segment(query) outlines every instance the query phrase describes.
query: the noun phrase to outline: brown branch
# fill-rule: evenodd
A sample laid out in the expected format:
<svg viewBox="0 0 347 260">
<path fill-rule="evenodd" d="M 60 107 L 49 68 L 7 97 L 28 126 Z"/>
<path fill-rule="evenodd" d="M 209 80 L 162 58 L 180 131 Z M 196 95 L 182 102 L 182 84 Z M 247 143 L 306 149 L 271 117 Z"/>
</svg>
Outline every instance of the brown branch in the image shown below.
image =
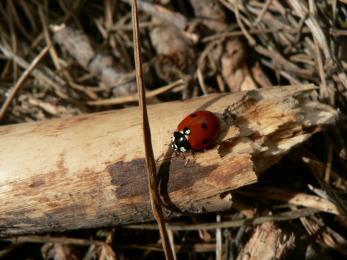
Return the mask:
<svg viewBox="0 0 347 260">
<path fill-rule="evenodd" d="M 138 8 L 142 11 L 147 13 L 157 18 L 163 22 L 173 25 L 178 28 L 178 29 L 183 30 L 187 27 L 188 22 L 186 18 L 180 13 L 171 11 L 161 5 L 159 5 L 144 1 L 138 1 Z M 122 1 L 131 4 L 129 3 L 133 0 L 122 0 Z"/>
<path fill-rule="evenodd" d="M 55 77 L 53 80 L 50 76 L 48 76 L 46 72 L 50 71 L 46 69 L 44 73 L 44 71 L 37 68 L 36 69 L 32 71 L 32 75 L 38 80 L 53 88 L 58 96 L 64 100 L 69 100 L 68 96 L 62 88 L 62 86 L 63 82 L 57 82 Z M 7 46 L 0 44 L 0 50 L 2 51 L 6 58 L 11 59 L 20 67 L 24 69 L 28 69 L 30 65 L 27 61 L 11 51 Z M 54 75 L 52 72 L 49 74 Z"/>
<path fill-rule="evenodd" d="M 103 84 L 113 87 L 126 72 L 124 67 L 117 63 L 115 61 L 111 56 L 102 54 L 95 51 L 90 42 L 88 37 L 84 32 L 73 27 L 62 24 L 60 25 L 51 25 L 50 27 L 54 35 L 55 40 L 62 48 L 66 49 L 71 56 L 75 58 L 78 63 L 85 69 L 89 71 L 92 75 L 100 79 Z M 131 81 L 125 82 L 113 88 L 113 91 L 116 96 L 126 96 L 130 94 L 135 93 L 136 89 L 135 83 Z"/>
<path fill-rule="evenodd" d="M 50 48 L 50 46 L 46 46 L 35 58 L 16 83 L 10 91 L 10 92 L 7 98 L 2 106 L 0 110 L 0 121 L 3 119 L 7 111 L 13 100 L 18 92 L 30 75 L 31 73 L 37 66 L 42 60 L 48 52 Z"/>
</svg>

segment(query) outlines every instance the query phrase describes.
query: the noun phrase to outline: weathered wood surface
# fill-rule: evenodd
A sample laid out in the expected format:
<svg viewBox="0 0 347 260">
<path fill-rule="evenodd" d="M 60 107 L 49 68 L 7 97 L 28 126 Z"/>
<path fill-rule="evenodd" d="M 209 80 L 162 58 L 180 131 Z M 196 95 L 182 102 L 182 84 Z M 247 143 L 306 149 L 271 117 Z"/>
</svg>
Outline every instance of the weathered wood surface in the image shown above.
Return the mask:
<svg viewBox="0 0 347 260">
<path fill-rule="evenodd" d="M 293 233 L 286 232 L 279 228 L 276 224 L 270 222 L 268 223 L 264 223 L 256 227 L 251 237 L 243 248 L 239 254 L 236 259 L 239 260 L 246 260 L 251 259 L 255 260 L 268 259 L 281 259 L 285 258 L 286 254 L 295 246 L 295 237 Z"/>
<path fill-rule="evenodd" d="M 60 231 L 81 228 L 89 228 L 146 221 L 152 219 L 145 174 L 143 148 L 138 108 L 131 108 L 63 119 L 13 125 L 0 127 L 0 236 L 38 232 Z M 275 88 L 253 92 L 249 95 L 244 93 L 212 95 L 183 102 L 170 102 L 148 107 L 154 152 L 159 172 L 160 190 L 167 215 L 171 216 L 184 213 L 206 212 L 230 208 L 232 202 L 227 198 L 221 198 L 220 194 L 257 181 L 257 175 L 279 160 L 293 146 L 302 142 L 318 131 L 334 121 L 335 113 L 327 107 L 302 98 L 302 94 L 314 89 L 312 85 Z M 223 125 L 222 140 L 228 139 L 218 151 L 214 148 L 204 152 L 184 157 L 173 155 L 169 147 L 171 134 L 181 119 L 190 112 L 199 109 L 207 109 L 214 112 L 221 118 Z"/>
</svg>

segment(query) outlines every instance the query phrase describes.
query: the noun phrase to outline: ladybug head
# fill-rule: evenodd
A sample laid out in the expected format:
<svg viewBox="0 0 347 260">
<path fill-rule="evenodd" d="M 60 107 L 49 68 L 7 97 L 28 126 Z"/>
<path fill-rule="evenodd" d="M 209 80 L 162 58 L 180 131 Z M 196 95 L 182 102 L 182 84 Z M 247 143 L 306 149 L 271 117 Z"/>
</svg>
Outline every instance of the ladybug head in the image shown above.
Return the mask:
<svg viewBox="0 0 347 260">
<path fill-rule="evenodd" d="M 172 141 L 171 145 L 175 152 L 187 152 L 191 150 L 191 146 L 188 140 L 189 130 L 187 131 L 182 132 L 178 131 L 175 131 L 172 137 Z"/>
</svg>

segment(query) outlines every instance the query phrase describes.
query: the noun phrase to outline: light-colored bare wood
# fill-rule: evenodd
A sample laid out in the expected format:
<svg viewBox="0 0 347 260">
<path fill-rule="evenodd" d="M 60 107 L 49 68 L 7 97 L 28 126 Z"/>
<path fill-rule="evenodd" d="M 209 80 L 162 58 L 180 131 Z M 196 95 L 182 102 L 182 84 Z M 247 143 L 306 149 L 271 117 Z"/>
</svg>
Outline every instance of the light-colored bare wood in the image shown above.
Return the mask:
<svg viewBox="0 0 347 260">
<path fill-rule="evenodd" d="M 5 126 L 0 128 L 0 235 L 22 234 L 36 232 L 60 231 L 79 228 L 88 228 L 145 221 L 153 218 L 148 200 L 141 128 L 138 108 L 126 109 L 48 121 Z M 301 143 L 312 135 L 334 121 L 335 111 L 314 101 L 303 98 L 303 94 L 314 90 L 312 85 L 273 88 L 250 93 L 218 94 L 182 102 L 172 102 L 149 106 L 148 110 L 152 133 L 152 143 L 159 173 L 160 191 L 167 215 L 172 216 L 184 213 L 197 213 L 228 209 L 231 205 L 230 197 L 220 197 L 223 192 L 256 182 L 259 174 L 275 163 L 294 146 Z M 170 136 L 180 120 L 189 113 L 198 109 L 207 109 L 216 113 L 222 121 L 223 129 L 219 142 L 223 145 L 217 150 L 215 147 L 207 151 L 184 157 L 173 155 L 170 146 Z"/>
<path fill-rule="evenodd" d="M 241 251 L 236 259 L 238 260 L 255 259 L 253 260 L 270 259 L 283 259 L 289 250 L 295 246 L 295 237 L 293 233 L 286 233 L 275 224 L 270 222 L 264 223 L 256 227 L 254 232 L 249 240 Z"/>
</svg>

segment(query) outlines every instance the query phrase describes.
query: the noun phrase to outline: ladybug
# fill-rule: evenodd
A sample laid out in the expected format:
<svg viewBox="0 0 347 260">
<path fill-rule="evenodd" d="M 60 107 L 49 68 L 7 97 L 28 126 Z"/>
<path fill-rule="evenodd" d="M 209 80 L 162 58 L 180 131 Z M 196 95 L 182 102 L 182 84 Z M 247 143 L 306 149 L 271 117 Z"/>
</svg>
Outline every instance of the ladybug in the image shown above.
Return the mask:
<svg viewBox="0 0 347 260">
<path fill-rule="evenodd" d="M 178 124 L 177 129 L 173 134 L 172 139 L 172 143 L 171 145 L 175 152 L 201 151 L 202 150 L 209 147 L 213 142 L 217 136 L 220 130 L 220 123 L 218 117 L 213 113 L 209 111 L 197 111 L 192 113 L 187 116 Z"/>
</svg>

